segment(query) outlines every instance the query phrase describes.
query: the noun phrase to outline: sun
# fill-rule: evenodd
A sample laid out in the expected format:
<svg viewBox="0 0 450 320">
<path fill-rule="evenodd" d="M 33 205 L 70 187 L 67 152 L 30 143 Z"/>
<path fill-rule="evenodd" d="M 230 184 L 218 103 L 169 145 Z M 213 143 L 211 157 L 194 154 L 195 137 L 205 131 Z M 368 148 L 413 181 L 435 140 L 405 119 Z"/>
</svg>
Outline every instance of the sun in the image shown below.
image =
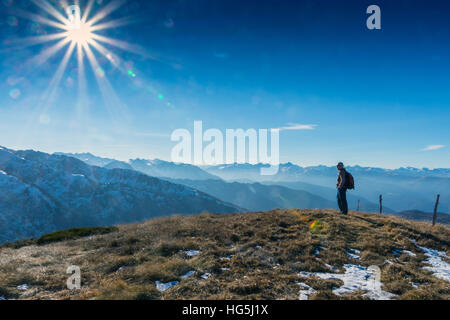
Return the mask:
<svg viewBox="0 0 450 320">
<path fill-rule="evenodd" d="M 80 46 L 84 46 L 92 42 L 94 36 L 93 32 L 92 24 L 93 23 L 86 20 L 87 17 L 82 18 L 81 13 L 81 8 L 77 5 L 72 5 L 65 8 L 68 19 L 63 21 L 67 31 L 66 35 L 66 39 L 72 43 Z"/>
<path fill-rule="evenodd" d="M 70 42 L 79 45 L 84 46 L 92 42 L 94 35 L 92 32 L 92 28 L 86 23 L 84 23 L 80 21 L 79 23 L 74 23 L 68 22 L 70 23 L 66 26 L 68 27 L 66 37 Z"/>
<path fill-rule="evenodd" d="M 147 56 L 146 50 L 137 45 L 108 36 L 108 30 L 134 23 L 136 19 L 132 17 L 125 17 L 114 20 L 110 18 L 111 14 L 126 4 L 128 0 L 110 0 L 101 6 L 97 0 L 84 0 L 84 6 L 80 6 L 80 0 L 62 0 L 58 1 L 59 6 L 55 7 L 49 0 L 30 0 L 37 8 L 38 12 L 20 11 L 20 17 L 30 20 L 39 25 L 47 28 L 45 34 L 18 39 L 11 42 L 22 47 L 45 45 L 37 55 L 30 56 L 24 63 L 24 69 L 29 70 L 42 65 L 51 58 L 56 56 L 59 52 L 63 51 L 62 58 L 56 68 L 47 88 L 43 93 L 36 108 L 38 113 L 45 114 L 63 79 L 70 61 L 75 55 L 78 98 L 77 107 L 82 108 L 83 105 L 88 105 L 87 75 L 88 67 L 94 76 L 109 112 L 114 115 L 122 112 L 123 106 L 108 78 L 103 65 L 107 61 L 113 65 L 114 70 L 118 70 L 126 77 L 136 77 L 135 72 L 129 68 L 129 63 L 122 60 L 115 50 L 125 51 L 143 56 Z M 105 57 L 100 61 L 98 57 Z"/>
</svg>

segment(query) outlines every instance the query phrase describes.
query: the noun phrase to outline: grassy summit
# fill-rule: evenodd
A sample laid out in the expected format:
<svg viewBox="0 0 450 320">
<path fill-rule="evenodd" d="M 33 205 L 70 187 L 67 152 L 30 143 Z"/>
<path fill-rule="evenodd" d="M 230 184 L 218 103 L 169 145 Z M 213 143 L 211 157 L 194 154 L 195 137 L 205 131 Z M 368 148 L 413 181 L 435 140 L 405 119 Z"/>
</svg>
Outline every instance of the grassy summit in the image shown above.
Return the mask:
<svg viewBox="0 0 450 320">
<path fill-rule="evenodd" d="M 335 289 L 343 285 L 342 280 L 306 276 L 307 273 L 344 273 L 347 265 L 367 266 L 376 265 L 381 268 L 382 290 L 396 295 L 396 299 L 450 299 L 450 283 L 435 276 L 432 271 L 423 268 L 428 257 L 418 246 L 446 252 L 447 256 L 441 258 L 444 265 L 449 263 L 450 227 L 410 221 L 389 216 L 351 212 L 349 216 L 343 216 L 332 210 L 296 210 L 292 209 L 236 214 L 204 214 L 193 216 L 177 216 L 152 220 L 140 224 L 122 225 L 108 233 L 44 244 L 33 243 L 22 247 L 0 246 L 0 296 L 7 298 L 38 299 L 298 299 L 302 284 L 312 288 L 308 299 L 364 299 L 364 290 L 337 295 Z M 82 289 L 70 291 L 66 287 L 66 268 L 74 264 L 81 268 Z M 156 281 L 162 284 L 177 280 L 176 285 L 164 291 L 157 290 Z M 27 290 L 19 290 L 18 286 L 27 284 Z"/>
</svg>

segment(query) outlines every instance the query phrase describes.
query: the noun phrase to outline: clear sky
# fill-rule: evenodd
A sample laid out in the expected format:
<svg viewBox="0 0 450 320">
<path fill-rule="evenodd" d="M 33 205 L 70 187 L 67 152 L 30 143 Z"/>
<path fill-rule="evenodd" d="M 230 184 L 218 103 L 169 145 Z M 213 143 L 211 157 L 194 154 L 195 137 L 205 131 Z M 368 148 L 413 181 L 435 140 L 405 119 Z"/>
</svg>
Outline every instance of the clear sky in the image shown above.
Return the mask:
<svg viewBox="0 0 450 320">
<path fill-rule="evenodd" d="M 56 44 L 56 40 L 30 45 L 30 37 L 47 35 L 62 31 L 36 20 L 36 15 L 55 21 L 42 0 L 0 0 L 0 145 L 16 149 L 32 149 L 48 152 L 87 152 L 124 160 L 135 157 L 170 159 L 170 152 L 175 143 L 170 140 L 170 134 L 177 128 L 193 129 L 193 120 L 202 120 L 205 128 L 231 129 L 270 128 L 310 125 L 314 130 L 283 130 L 280 134 L 280 161 L 304 165 L 333 164 L 337 162 L 391 168 L 403 166 L 428 167 L 450 167 L 450 1 L 352 1 L 186 0 L 129 0 L 102 20 L 133 22 L 96 32 L 101 35 L 127 42 L 126 46 L 117 43 L 102 43 L 112 54 L 106 57 L 92 47 L 99 65 L 93 70 L 87 58 L 83 58 L 86 75 L 85 89 L 79 90 L 79 68 L 75 51 L 69 58 L 60 81 L 51 82 L 70 44 L 45 60 L 41 53 Z M 381 7 L 381 30 L 368 30 L 366 8 L 373 3 Z M 95 0 L 90 17 L 114 2 Z M 63 7 L 73 1 L 48 1 L 57 11 L 65 15 Z M 88 1 L 80 1 L 82 13 Z"/>
</svg>

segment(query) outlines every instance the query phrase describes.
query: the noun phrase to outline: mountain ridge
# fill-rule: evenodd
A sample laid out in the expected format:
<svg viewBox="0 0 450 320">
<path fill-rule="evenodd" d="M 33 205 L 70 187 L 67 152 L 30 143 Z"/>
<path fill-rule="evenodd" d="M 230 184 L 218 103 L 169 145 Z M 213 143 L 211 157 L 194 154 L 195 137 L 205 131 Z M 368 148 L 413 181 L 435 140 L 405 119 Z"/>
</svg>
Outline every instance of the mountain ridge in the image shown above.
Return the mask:
<svg viewBox="0 0 450 320">
<path fill-rule="evenodd" d="M 433 217 L 433 213 L 431 212 L 425 212 L 418 210 L 406 210 L 408 211 L 404 211 L 392 213 L 390 215 L 406 219 L 414 220 L 416 221 L 431 222 Z M 441 212 L 437 212 L 436 215 L 436 223 L 442 223 L 440 224 L 450 225 L 450 214 Z"/>
<path fill-rule="evenodd" d="M 123 161 L 95 156 L 89 153 L 53 153 L 59 155 L 64 155 L 76 158 L 90 165 L 96 165 L 101 164 L 100 167 L 111 168 L 126 168 L 136 170 L 151 176 L 166 178 L 195 179 L 203 180 L 210 179 L 220 179 L 220 178 L 205 171 L 199 167 L 189 164 L 181 163 L 177 163 L 156 159 L 151 160 L 138 158 L 134 159 L 130 159 L 127 161 Z"/>
<path fill-rule="evenodd" d="M 364 167 L 357 165 L 346 168 L 355 176 L 356 188 L 348 193 L 349 201 L 356 207 L 357 200 L 360 200 L 360 209 L 368 211 L 377 211 L 379 194 L 382 194 L 384 199 L 383 205 L 386 209 L 386 213 L 391 213 L 395 211 L 414 210 L 428 211 L 432 209 L 437 194 L 441 194 L 440 207 L 441 211 L 450 213 L 450 169 L 446 168 L 429 169 L 425 168 L 421 169 L 410 167 L 391 169 Z M 200 168 L 204 171 L 214 176 L 214 179 L 221 179 L 227 182 L 234 182 L 259 183 L 284 186 L 292 189 L 306 191 L 335 202 L 335 193 L 334 188 L 337 172 L 335 167 L 322 165 L 304 167 L 288 162 L 280 165 L 278 174 L 271 176 L 264 176 L 260 175 L 260 169 L 269 165 L 262 164 L 236 163 L 197 167 L 189 164 L 189 168 Z M 159 161 L 168 165 L 169 162 L 161 160 L 141 160 L 145 162 L 137 169 L 149 175 L 157 175 L 173 179 L 206 180 L 210 178 L 203 175 L 190 174 L 182 176 L 178 173 L 173 172 L 169 174 L 159 174 L 148 170 L 145 161 Z"/>
<path fill-rule="evenodd" d="M 396 211 L 415 209 L 427 211 L 432 209 L 437 194 L 441 194 L 440 207 L 443 212 L 450 212 L 450 169 L 442 168 L 443 169 L 423 170 L 411 169 L 407 170 L 401 169 L 395 170 L 369 167 L 365 168 L 359 166 L 351 167 L 347 170 L 355 177 L 355 189 L 352 193 L 376 203 L 380 194 L 384 195 L 384 205 Z M 272 176 L 262 176 L 259 169 L 265 165 L 234 164 L 203 167 L 205 170 L 227 181 L 250 180 L 256 182 L 275 184 L 301 182 L 329 188 L 335 186 L 337 171 L 335 167 L 319 166 L 305 168 L 289 163 L 280 165 L 278 173 Z"/>
<path fill-rule="evenodd" d="M 269 186 L 258 183 L 247 184 L 235 182 L 228 183 L 221 180 L 198 180 L 176 179 L 170 179 L 172 182 L 188 186 L 210 194 L 224 200 L 245 208 L 251 211 L 265 211 L 279 208 L 284 209 L 297 207 L 308 208 L 336 208 L 336 203 L 311 193 L 301 190 L 294 190 L 282 186 L 274 185 Z"/>
<path fill-rule="evenodd" d="M 0 151 L 0 186 L 0 222 L 0 242 L 17 240 L 71 227 L 96 226 L 141 221 L 153 217 L 174 214 L 189 214 L 207 211 L 229 213 L 243 209 L 202 192 L 185 186 L 179 185 L 132 170 L 120 169 L 107 169 L 95 166 L 90 166 L 76 158 L 33 151 L 15 151 L 3 148 Z"/>
</svg>

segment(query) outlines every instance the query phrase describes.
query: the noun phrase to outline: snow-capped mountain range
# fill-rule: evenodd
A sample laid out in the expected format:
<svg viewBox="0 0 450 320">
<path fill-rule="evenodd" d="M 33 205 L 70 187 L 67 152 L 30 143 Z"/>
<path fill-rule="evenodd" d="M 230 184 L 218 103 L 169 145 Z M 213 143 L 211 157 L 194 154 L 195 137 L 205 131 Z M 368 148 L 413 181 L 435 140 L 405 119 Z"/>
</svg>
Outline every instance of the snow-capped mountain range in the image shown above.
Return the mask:
<svg viewBox="0 0 450 320">
<path fill-rule="evenodd" d="M 96 156 L 89 153 L 79 154 L 49 154 L 33 151 L 15 151 L 0 146 L 0 242 L 11 241 L 32 237 L 62 229 L 85 226 L 98 226 L 141 221 L 154 217 L 177 213 L 184 214 L 199 213 L 205 211 L 224 213 L 246 209 L 269 210 L 278 207 L 324 208 L 335 207 L 335 190 L 336 168 L 327 166 L 301 167 L 291 163 L 282 164 L 277 175 L 269 177 L 260 175 L 259 169 L 264 165 L 237 164 L 202 167 L 159 160 L 136 159 L 125 162 Z M 450 169 L 432 169 L 401 168 L 394 170 L 354 166 L 348 168 L 356 179 L 356 190 L 349 193 L 349 206 L 355 210 L 357 200 L 360 200 L 360 209 L 366 211 L 377 211 L 379 194 L 383 194 L 385 212 L 412 210 L 432 211 L 436 194 L 441 194 L 439 212 L 450 212 Z"/>
<path fill-rule="evenodd" d="M 397 211 L 416 209 L 426 211 L 432 211 L 437 193 L 441 195 L 439 208 L 444 212 L 450 213 L 450 169 L 446 168 L 436 169 L 424 169 L 410 168 L 389 169 L 355 166 L 350 166 L 346 168 L 355 177 L 356 189 L 350 193 L 376 203 L 380 194 L 384 195 L 385 205 Z M 264 164 L 232 164 L 202 167 L 204 170 L 221 178 L 228 181 L 250 181 L 281 185 L 300 190 L 306 190 L 312 192 L 319 187 L 333 188 L 336 182 L 337 171 L 335 167 L 321 166 L 302 167 L 291 163 L 280 164 L 278 174 L 271 176 L 264 176 L 260 174 L 260 169 Z"/>
<path fill-rule="evenodd" d="M 68 156 L 76 158 L 90 165 L 104 167 L 109 169 L 116 168 L 129 169 L 139 171 L 150 176 L 175 179 L 188 179 L 197 180 L 220 179 L 220 178 L 203 170 L 197 166 L 181 163 L 175 163 L 157 159 L 150 160 L 144 159 L 131 159 L 126 162 L 113 159 L 98 157 L 88 153 L 56 153 L 54 154 Z"/>
<path fill-rule="evenodd" d="M 227 213 L 239 211 L 238 207 L 220 200 L 207 194 L 191 188 L 152 177 L 133 170 L 115 169 L 107 169 L 96 166 L 91 166 L 75 158 L 62 155 L 53 155 L 32 151 L 16 151 L 0 147 L 0 242 L 11 241 L 38 236 L 42 234 L 68 228 L 88 226 L 97 226 L 142 221 L 153 217 L 174 214 L 193 214 L 205 211 Z"/>
<path fill-rule="evenodd" d="M 265 164 L 253 164 L 243 163 L 225 164 L 213 166 L 207 166 L 201 167 L 206 171 L 214 174 L 224 179 L 229 180 L 249 179 L 255 181 L 273 180 L 282 181 L 300 181 L 306 177 L 311 176 L 336 176 L 336 168 L 333 166 L 326 166 L 322 165 L 314 166 L 302 167 L 289 162 L 280 164 L 278 174 L 271 176 L 264 176 L 260 174 L 260 168 L 269 166 Z M 375 177 L 379 176 L 388 177 L 412 177 L 417 178 L 419 177 L 450 178 L 450 168 L 444 168 L 431 169 L 425 168 L 420 169 L 411 167 L 404 167 L 396 169 L 389 169 L 370 167 L 350 166 L 346 168 L 357 175 L 361 174 L 368 175 Z"/>
<path fill-rule="evenodd" d="M 249 184 L 257 182 L 269 185 L 283 186 L 291 189 L 305 191 L 335 202 L 335 187 L 337 171 L 335 167 L 323 165 L 304 167 L 288 162 L 280 164 L 278 174 L 271 176 L 260 175 L 260 169 L 267 164 L 257 164 L 239 163 L 197 167 L 189 164 L 181 164 L 160 160 L 147 160 L 139 159 L 122 162 L 96 157 L 90 154 L 72 154 L 72 155 L 90 164 L 106 162 L 110 161 L 107 167 L 126 167 L 154 176 L 170 179 L 201 180 L 221 179 L 227 182 L 237 182 Z M 411 167 L 392 169 L 356 166 L 350 166 L 346 168 L 355 177 L 356 189 L 348 193 L 354 204 L 358 198 L 365 209 L 377 207 L 379 195 L 382 194 L 384 199 L 384 206 L 395 211 L 414 210 L 432 211 L 436 195 L 440 193 L 440 202 L 439 209 L 444 212 L 450 213 L 450 168 L 431 169 L 425 168 L 420 169 Z M 208 185 L 204 183 L 202 187 Z M 273 208 L 264 208 L 268 210 Z"/>
</svg>

